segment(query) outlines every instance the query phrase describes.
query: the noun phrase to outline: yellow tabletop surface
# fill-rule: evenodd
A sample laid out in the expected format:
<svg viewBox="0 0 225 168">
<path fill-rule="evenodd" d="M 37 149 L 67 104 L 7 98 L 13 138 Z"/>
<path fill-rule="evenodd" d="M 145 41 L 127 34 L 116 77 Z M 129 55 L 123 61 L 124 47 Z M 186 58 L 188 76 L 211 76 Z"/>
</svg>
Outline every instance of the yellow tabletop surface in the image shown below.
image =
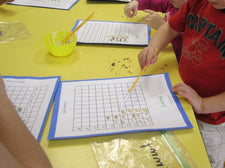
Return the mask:
<svg viewBox="0 0 225 168">
<path fill-rule="evenodd" d="M 126 17 L 123 12 L 125 3 L 101 2 L 88 2 L 85 0 L 80 0 L 69 10 L 61 10 L 46 8 L 29 7 L 13 5 L 5 5 L 0 6 L 0 22 L 20 22 L 24 24 L 32 36 L 27 39 L 0 44 L 0 72 L 3 76 L 7 75 L 18 76 L 61 76 L 61 80 L 75 80 L 88 79 L 109 78 L 131 76 L 136 76 L 140 73 L 140 69 L 137 56 L 143 47 L 137 46 L 107 45 L 102 45 L 78 44 L 71 56 L 58 58 L 53 56 L 47 51 L 44 42 L 44 37 L 46 33 L 62 30 L 71 31 L 77 19 L 84 19 L 94 11 L 96 11 L 92 20 L 120 21 L 127 22 L 139 22 L 144 23 L 145 12 L 140 11 L 137 16 L 131 19 Z M 119 135 L 95 137 L 75 139 L 57 140 L 47 140 L 51 120 L 52 108 L 51 108 L 43 133 L 40 143 L 48 156 L 54 168 L 94 168 L 98 167 L 95 157 L 90 144 L 96 141 Z M 192 157 L 199 168 L 207 168 L 211 167 L 208 158 L 191 106 L 185 100 L 181 99 L 180 100 L 194 128 L 190 129 L 180 130 L 173 131 Z M 168 72 L 173 85 L 182 82 L 178 70 L 178 66 L 171 45 L 168 45 L 160 54 L 157 63 L 149 67 L 143 75 Z M 126 64 L 128 68 L 121 68 L 121 64 Z M 151 30 L 150 37 L 154 34 L 155 30 Z M 125 61 L 129 57 L 129 62 Z M 150 131 L 145 134 L 151 134 Z M 114 62 L 119 64 L 113 65 Z"/>
</svg>

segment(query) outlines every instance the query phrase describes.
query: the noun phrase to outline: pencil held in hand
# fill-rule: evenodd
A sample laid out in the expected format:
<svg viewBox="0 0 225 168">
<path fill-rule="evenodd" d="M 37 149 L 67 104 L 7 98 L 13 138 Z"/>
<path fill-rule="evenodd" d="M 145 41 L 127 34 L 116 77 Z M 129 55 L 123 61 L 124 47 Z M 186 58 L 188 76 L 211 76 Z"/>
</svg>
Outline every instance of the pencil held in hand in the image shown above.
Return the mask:
<svg viewBox="0 0 225 168">
<path fill-rule="evenodd" d="M 140 73 L 138 77 L 132 86 L 129 91 L 131 93 L 136 84 L 140 78 L 143 74 L 147 67 L 147 65 L 145 65 L 145 66 Z M 153 59 L 155 55 L 158 50 L 158 49 L 157 47 L 153 53 L 152 59 Z"/>
<path fill-rule="evenodd" d="M 120 110 L 122 110 L 124 105 L 130 94 L 134 88 L 138 81 L 145 71 L 147 67 L 147 65 L 144 66 L 146 67 L 144 67 L 135 81 L 132 86 L 129 90 L 125 98 L 121 104 L 120 106 Z M 153 58 L 152 56 L 153 59 L 155 55 L 158 50 L 158 48 L 156 48 L 153 54 Z"/>
</svg>

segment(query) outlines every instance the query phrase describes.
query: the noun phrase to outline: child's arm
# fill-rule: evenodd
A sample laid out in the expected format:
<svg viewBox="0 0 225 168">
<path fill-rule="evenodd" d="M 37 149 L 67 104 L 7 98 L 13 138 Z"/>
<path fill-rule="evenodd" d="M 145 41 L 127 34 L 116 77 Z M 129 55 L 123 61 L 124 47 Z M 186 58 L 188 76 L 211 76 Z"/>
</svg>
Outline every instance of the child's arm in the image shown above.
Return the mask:
<svg viewBox="0 0 225 168">
<path fill-rule="evenodd" d="M 163 49 L 171 40 L 179 34 L 179 32 L 177 32 L 171 28 L 169 24 L 166 22 L 159 28 L 152 39 L 151 38 L 150 44 L 141 51 L 138 56 L 139 62 L 141 69 L 143 69 L 147 64 L 147 66 L 156 62 L 159 51 Z M 152 55 L 156 48 L 158 48 L 158 52 L 157 52 L 155 57 L 153 58 L 152 59 Z"/>
<path fill-rule="evenodd" d="M 225 92 L 222 93 L 217 95 L 205 98 L 200 97 L 197 92 L 187 85 L 183 83 L 175 85 L 172 89 L 172 91 L 179 94 L 179 95 L 184 97 L 193 107 L 194 111 L 199 114 L 215 113 L 216 112 L 225 111 L 225 102 L 224 104 L 225 96 Z"/>
<path fill-rule="evenodd" d="M 40 145 L 33 136 L 21 119 L 14 107 L 14 106 L 11 101 L 8 97 L 5 88 L 4 82 L 0 74 L 0 142 L 1 146 L 0 147 L 3 149 L 7 149 L 2 152 L 6 151 L 6 157 L 11 155 L 18 163 L 20 165 L 25 168 L 50 168 L 52 167 L 50 163 L 50 162 L 42 149 Z M 0 166 L 5 167 L 10 166 L 8 165 L 2 165 L 3 163 L 7 164 L 7 163 L 11 164 L 0 159 Z M 10 156 L 8 159 L 11 160 Z"/>
<path fill-rule="evenodd" d="M 0 143 L 0 165 L 5 168 L 25 168 L 19 163 L 18 162 L 13 156 L 12 156 L 1 142 Z"/>
</svg>

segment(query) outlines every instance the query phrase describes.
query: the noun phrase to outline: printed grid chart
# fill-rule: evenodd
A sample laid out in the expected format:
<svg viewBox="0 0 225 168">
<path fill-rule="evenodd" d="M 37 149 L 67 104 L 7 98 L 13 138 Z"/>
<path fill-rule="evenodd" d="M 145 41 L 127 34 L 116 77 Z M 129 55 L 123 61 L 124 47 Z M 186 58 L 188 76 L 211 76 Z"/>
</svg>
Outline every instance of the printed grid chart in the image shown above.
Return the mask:
<svg viewBox="0 0 225 168">
<path fill-rule="evenodd" d="M 4 81 L 7 94 L 9 98 L 12 102 L 14 106 L 20 117 L 33 135 L 39 142 L 40 140 L 45 122 L 53 100 L 60 78 L 59 76 L 47 77 L 33 77 L 25 76 L 21 77 L 17 76 L 3 76 Z"/>
<path fill-rule="evenodd" d="M 106 130 L 111 129 L 130 128 L 140 126 L 146 126 L 153 125 L 149 111 L 146 103 L 144 97 L 143 92 L 139 84 L 136 85 L 130 96 L 127 100 L 123 109 L 124 110 L 120 110 L 120 105 L 133 83 L 114 83 L 110 84 L 85 85 L 75 86 L 74 91 L 74 101 L 73 124 L 73 132 L 87 131 Z"/>
<path fill-rule="evenodd" d="M 150 38 L 149 36 L 150 28 L 148 25 L 141 23 L 118 22 L 108 21 L 103 21 L 89 20 L 88 22 L 79 29 L 76 33 L 78 41 L 78 43 L 83 43 L 104 44 L 113 44 L 132 45 L 148 45 Z M 72 30 L 74 30 L 77 26 L 83 22 L 83 20 L 77 20 Z"/>
<path fill-rule="evenodd" d="M 16 0 L 12 2 L 9 2 L 9 4 L 20 5 L 29 6 L 44 7 L 49 8 L 64 9 L 68 9 L 72 7 L 78 0 L 37 0 L 39 1 L 35 0 Z"/>
<path fill-rule="evenodd" d="M 128 92 L 137 78 L 137 77 L 114 78 L 90 80 L 85 80 L 65 81 L 61 82 L 55 98 L 50 129 L 48 139 L 62 139 L 77 138 L 115 134 L 148 131 L 156 131 L 178 129 L 191 128 L 192 126 L 185 113 L 178 99 L 175 94 L 171 94 L 171 84 L 169 79 L 169 75 L 166 73 L 162 74 L 143 76 L 135 86 L 131 93 Z M 122 103 L 126 100 L 124 104 Z"/>
<path fill-rule="evenodd" d="M 6 89 L 9 97 L 13 103 L 17 111 L 24 122 L 31 132 L 38 115 L 38 112 L 40 112 L 41 105 L 43 100 L 44 100 L 45 94 L 47 92 L 48 88 L 47 86 L 28 86 L 30 87 L 24 86 L 7 86 Z"/>
<path fill-rule="evenodd" d="M 79 38 L 79 41 L 83 41 L 86 42 L 90 41 L 92 42 L 96 42 L 100 41 L 104 43 L 111 42 L 119 42 L 128 43 L 128 36 L 130 32 L 130 29 L 129 24 L 116 24 L 112 23 L 104 24 L 104 22 L 101 23 L 97 22 L 87 22 L 85 27 L 82 29 L 78 30 L 77 34 Z M 96 34 L 99 34 L 99 36 L 96 36 Z"/>
</svg>

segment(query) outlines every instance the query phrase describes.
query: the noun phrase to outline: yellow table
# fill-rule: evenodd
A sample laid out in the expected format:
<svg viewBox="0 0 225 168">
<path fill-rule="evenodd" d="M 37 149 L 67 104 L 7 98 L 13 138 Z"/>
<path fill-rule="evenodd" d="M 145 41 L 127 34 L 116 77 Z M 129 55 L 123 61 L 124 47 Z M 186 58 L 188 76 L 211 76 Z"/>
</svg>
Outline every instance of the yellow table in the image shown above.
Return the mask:
<svg viewBox="0 0 225 168">
<path fill-rule="evenodd" d="M 32 35 L 29 39 L 0 44 L 0 73 L 3 75 L 28 76 L 56 76 L 60 75 L 62 80 L 92 79 L 131 76 L 138 75 L 140 71 L 137 56 L 143 47 L 135 46 L 95 45 L 78 45 L 73 54 L 69 57 L 59 58 L 51 56 L 46 49 L 43 41 L 44 35 L 49 32 L 61 30 L 71 30 L 74 24 L 77 19 L 85 19 L 91 12 L 96 11 L 93 20 L 121 21 L 136 22 L 144 22 L 145 13 L 141 12 L 134 19 L 128 19 L 123 13 L 125 4 L 121 3 L 111 3 L 95 2 L 89 3 L 85 0 L 81 0 L 69 10 L 58 10 L 45 8 L 27 7 L 11 5 L 4 5 L 0 6 L 0 20 L 3 22 L 23 22 Z M 49 141 L 47 139 L 50 124 L 52 109 L 51 110 L 40 143 L 50 159 L 55 168 L 73 168 L 77 167 L 82 168 L 93 168 L 97 167 L 97 163 L 93 154 L 90 143 L 105 138 L 107 136 L 87 138 Z M 191 106 L 185 101 L 181 99 L 182 104 L 194 128 L 185 130 L 179 130 L 173 131 L 191 155 L 196 163 L 201 168 L 207 168 L 211 167 L 201 138 Z M 157 63 L 148 68 L 145 74 L 151 74 L 169 72 L 170 77 L 173 85 L 181 81 L 177 68 L 176 59 L 169 44 L 160 54 L 159 58 Z M 121 66 L 112 66 L 113 62 L 118 61 L 122 64 L 124 58 L 129 58 L 129 68 L 121 69 Z M 151 35 L 154 34 L 154 30 L 152 30 Z"/>
</svg>

